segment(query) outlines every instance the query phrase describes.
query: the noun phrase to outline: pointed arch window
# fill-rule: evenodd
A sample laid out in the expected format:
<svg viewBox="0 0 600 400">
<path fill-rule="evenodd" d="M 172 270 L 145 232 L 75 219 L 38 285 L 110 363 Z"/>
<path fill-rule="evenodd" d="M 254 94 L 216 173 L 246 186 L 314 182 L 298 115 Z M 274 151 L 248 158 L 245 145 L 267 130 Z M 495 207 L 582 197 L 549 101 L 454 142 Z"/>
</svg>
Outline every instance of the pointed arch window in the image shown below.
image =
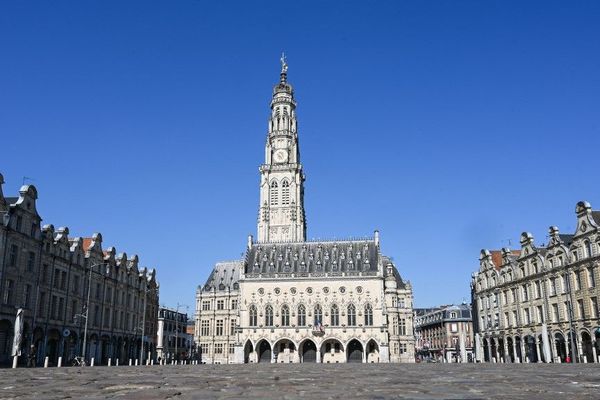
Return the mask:
<svg viewBox="0 0 600 400">
<path fill-rule="evenodd" d="M 298 308 L 297 319 L 297 325 L 300 326 L 305 326 L 306 324 L 306 309 L 304 305 L 300 305 Z"/>
<path fill-rule="evenodd" d="M 356 324 L 356 309 L 354 305 L 352 304 L 350 304 L 347 309 L 347 322 L 348 326 L 355 326 Z"/>
<path fill-rule="evenodd" d="M 365 304 L 364 315 L 364 325 L 367 326 L 372 326 L 373 324 L 373 310 L 371 304 L 367 304 L 366 306 Z"/>
<path fill-rule="evenodd" d="M 314 309 L 314 326 L 318 326 L 318 325 L 323 323 L 322 316 L 322 309 L 320 305 L 318 304 L 317 304 Z"/>
<path fill-rule="evenodd" d="M 290 311 L 288 306 L 287 305 L 283 305 L 281 311 L 281 326 L 289 326 L 290 324 Z"/>
<path fill-rule="evenodd" d="M 278 184 L 276 180 L 271 181 L 270 190 L 270 204 L 271 206 L 276 205 L 278 205 Z"/>
<path fill-rule="evenodd" d="M 268 305 L 265 310 L 265 326 L 271 327 L 272 325 L 273 327 L 273 310 L 272 306 Z"/>
<path fill-rule="evenodd" d="M 282 205 L 289 205 L 290 203 L 290 186 L 288 181 L 284 180 L 282 183 L 282 191 L 281 195 Z"/>
<path fill-rule="evenodd" d="M 338 306 L 334 304 L 331 308 L 331 325 L 334 326 L 338 326 L 339 324 L 339 310 Z"/>
<path fill-rule="evenodd" d="M 251 305 L 249 311 L 249 326 L 254 327 L 258 326 L 257 325 L 257 310 L 255 306 L 253 305 Z"/>
</svg>

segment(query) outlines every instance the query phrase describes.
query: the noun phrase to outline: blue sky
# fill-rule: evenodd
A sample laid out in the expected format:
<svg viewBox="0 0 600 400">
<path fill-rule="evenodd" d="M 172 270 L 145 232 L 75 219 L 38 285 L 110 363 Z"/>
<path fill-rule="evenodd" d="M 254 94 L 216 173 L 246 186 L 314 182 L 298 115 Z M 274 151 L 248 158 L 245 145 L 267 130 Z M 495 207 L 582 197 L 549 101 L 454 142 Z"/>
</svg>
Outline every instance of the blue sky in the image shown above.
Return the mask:
<svg viewBox="0 0 600 400">
<path fill-rule="evenodd" d="M 584 198 L 600 209 L 600 191 L 597 181 L 600 141 L 600 2 L 517 1 L 311 2 L 144 1 L 5 1 L 0 4 L 0 172 L 5 176 L 4 195 L 15 195 L 25 175 L 39 190 L 38 207 L 45 223 L 69 227 L 73 237 L 102 232 L 106 245 L 139 256 L 143 265 L 158 268 L 162 303 L 173 306 L 179 301 L 193 308 L 195 287 L 205 281 L 215 261 L 238 258 L 244 250 L 247 234 L 255 234 L 258 204 L 258 165 L 262 162 L 271 88 L 278 78 L 280 51 L 288 53 L 289 79 L 296 89 L 303 165 L 307 175 L 305 200 L 309 239 L 372 235 L 374 228 L 381 231 L 383 253 L 393 256 L 403 276 L 413 283 L 416 306 L 458 302 L 469 296 L 470 273 L 477 269 L 480 248 L 516 247 L 521 231 L 531 231 L 539 243 L 544 242 L 548 225 L 558 225 L 565 234 L 575 229 L 575 203 Z"/>
</svg>

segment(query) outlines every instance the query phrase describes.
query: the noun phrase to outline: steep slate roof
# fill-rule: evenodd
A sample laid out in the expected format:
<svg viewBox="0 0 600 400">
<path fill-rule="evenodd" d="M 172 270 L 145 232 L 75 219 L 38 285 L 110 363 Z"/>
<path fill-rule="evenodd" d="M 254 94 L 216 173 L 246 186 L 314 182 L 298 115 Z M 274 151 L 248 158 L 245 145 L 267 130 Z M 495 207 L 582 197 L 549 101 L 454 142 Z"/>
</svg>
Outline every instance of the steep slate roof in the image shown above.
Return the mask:
<svg viewBox="0 0 600 400">
<path fill-rule="evenodd" d="M 213 269 L 202 290 L 212 290 L 213 288 L 217 291 L 223 291 L 228 288 L 231 290 L 237 290 L 238 286 L 237 287 L 240 275 L 240 270 L 242 266 L 242 260 L 230 261 L 218 262 Z"/>
<path fill-rule="evenodd" d="M 592 211 L 592 217 L 597 224 L 600 225 L 600 211 Z"/>
<path fill-rule="evenodd" d="M 282 273 L 305 272 L 310 273 L 356 271 L 377 271 L 378 250 L 373 239 L 364 240 L 334 241 L 299 242 L 295 243 L 254 243 L 247 253 L 244 267 L 246 273 Z"/>
<path fill-rule="evenodd" d="M 563 241 L 566 246 L 569 246 L 573 241 L 574 234 L 559 234 L 560 239 Z"/>
</svg>

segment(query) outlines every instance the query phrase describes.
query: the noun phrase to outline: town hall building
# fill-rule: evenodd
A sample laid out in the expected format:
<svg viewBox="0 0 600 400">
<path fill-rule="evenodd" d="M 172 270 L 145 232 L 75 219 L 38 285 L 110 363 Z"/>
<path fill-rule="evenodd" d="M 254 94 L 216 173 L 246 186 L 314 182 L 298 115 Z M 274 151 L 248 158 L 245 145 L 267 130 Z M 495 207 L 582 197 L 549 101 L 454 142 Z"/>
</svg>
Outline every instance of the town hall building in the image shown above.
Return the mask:
<svg viewBox="0 0 600 400">
<path fill-rule="evenodd" d="M 400 274 L 392 259 L 380 253 L 380 233 L 376 230 L 371 238 L 327 241 L 307 241 L 304 202 L 304 171 L 300 161 L 296 109 L 293 87 L 287 81 L 287 65 L 283 56 L 280 81 L 274 86 L 265 152 L 265 162 L 260 167 L 260 188 L 257 239 L 249 235 L 243 259 L 217 263 L 205 284 L 198 287 L 196 298 L 195 340 L 203 363 L 254 363 L 259 362 L 286 363 L 309 362 L 335 363 L 354 362 L 414 362 L 413 309 L 412 287 Z"/>
</svg>

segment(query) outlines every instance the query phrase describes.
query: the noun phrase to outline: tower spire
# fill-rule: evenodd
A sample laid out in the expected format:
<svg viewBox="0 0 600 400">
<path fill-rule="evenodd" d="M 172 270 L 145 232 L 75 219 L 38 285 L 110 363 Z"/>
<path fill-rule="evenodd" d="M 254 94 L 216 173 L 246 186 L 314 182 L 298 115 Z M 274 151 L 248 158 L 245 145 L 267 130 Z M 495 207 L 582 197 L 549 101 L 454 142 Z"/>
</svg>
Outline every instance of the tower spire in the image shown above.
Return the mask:
<svg viewBox="0 0 600 400">
<path fill-rule="evenodd" d="M 305 178 L 300 161 L 296 115 L 296 103 L 294 99 L 294 92 L 291 84 L 287 82 L 287 72 L 288 66 L 284 52 L 280 57 L 281 65 L 280 81 L 273 86 L 273 95 L 270 106 L 271 112 L 268 124 L 268 133 L 265 148 L 265 161 L 260 168 L 261 177 L 259 210 L 258 217 L 258 242 L 304 241 L 306 228 L 303 196 L 304 192 L 303 183 Z"/>
<path fill-rule="evenodd" d="M 280 59 L 281 63 L 280 83 L 286 83 L 287 79 L 287 73 L 288 65 L 286 59 L 285 53 L 283 51 Z"/>
</svg>

